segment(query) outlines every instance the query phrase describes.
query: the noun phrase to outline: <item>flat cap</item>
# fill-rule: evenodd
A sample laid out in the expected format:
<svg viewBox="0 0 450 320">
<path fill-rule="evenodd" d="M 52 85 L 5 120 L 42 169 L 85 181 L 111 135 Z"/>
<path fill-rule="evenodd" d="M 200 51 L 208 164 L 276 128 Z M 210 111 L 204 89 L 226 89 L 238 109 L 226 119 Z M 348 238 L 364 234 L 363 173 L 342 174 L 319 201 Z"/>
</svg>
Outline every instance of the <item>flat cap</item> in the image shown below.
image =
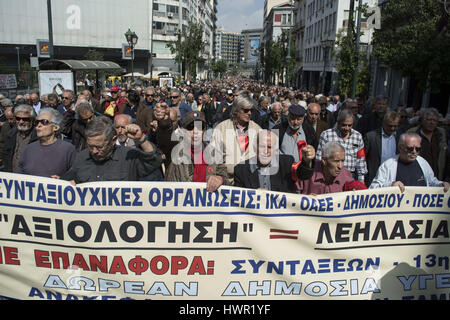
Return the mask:
<svg viewBox="0 0 450 320">
<path fill-rule="evenodd" d="M 303 116 L 307 113 L 306 112 L 305 108 L 299 105 L 295 104 L 293 105 L 291 105 L 288 110 L 289 113 L 295 116 Z"/>
<path fill-rule="evenodd" d="M 187 113 L 182 119 L 182 127 L 186 129 L 188 126 L 196 121 L 201 121 L 204 123 L 206 123 L 205 117 L 203 113 L 198 111 L 194 111 Z"/>
</svg>

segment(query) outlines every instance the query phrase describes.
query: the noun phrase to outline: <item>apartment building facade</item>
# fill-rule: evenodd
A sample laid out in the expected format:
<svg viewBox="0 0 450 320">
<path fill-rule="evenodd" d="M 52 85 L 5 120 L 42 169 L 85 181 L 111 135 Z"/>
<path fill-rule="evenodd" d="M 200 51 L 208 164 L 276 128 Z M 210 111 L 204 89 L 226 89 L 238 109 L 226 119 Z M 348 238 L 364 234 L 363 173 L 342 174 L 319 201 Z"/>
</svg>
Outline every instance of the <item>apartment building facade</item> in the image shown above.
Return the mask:
<svg viewBox="0 0 450 320">
<path fill-rule="evenodd" d="M 206 44 L 201 55 L 205 62 L 198 65 L 197 73 L 198 79 L 206 79 L 208 71 L 209 63 L 214 55 L 214 46 L 217 17 L 217 0 L 153 0 L 152 21 L 153 19 L 152 52 L 157 56 L 152 59 L 152 77 L 157 78 L 158 76 L 167 74 L 184 76 L 183 66 L 178 64 L 175 60 L 175 56 L 167 46 L 170 42 L 182 41 L 187 34 L 190 22 L 199 24 L 203 30 L 203 40 Z"/>
<path fill-rule="evenodd" d="M 226 61 L 229 67 L 238 65 L 242 62 L 243 58 L 242 46 L 243 42 L 243 36 L 241 33 L 228 31 L 223 28 L 216 29 L 215 50 L 215 60 L 221 60 Z"/>
</svg>

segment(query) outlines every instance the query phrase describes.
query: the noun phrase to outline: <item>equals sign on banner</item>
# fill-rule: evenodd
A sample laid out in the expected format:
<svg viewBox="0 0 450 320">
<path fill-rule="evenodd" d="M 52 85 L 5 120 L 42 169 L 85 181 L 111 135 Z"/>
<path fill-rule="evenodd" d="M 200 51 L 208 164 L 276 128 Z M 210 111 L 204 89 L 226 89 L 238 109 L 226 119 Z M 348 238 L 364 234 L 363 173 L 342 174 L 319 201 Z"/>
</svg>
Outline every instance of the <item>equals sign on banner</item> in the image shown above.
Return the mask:
<svg viewBox="0 0 450 320">
<path fill-rule="evenodd" d="M 299 231 L 297 230 L 286 230 L 274 229 L 270 229 L 270 239 L 292 239 L 297 240 Z"/>
</svg>

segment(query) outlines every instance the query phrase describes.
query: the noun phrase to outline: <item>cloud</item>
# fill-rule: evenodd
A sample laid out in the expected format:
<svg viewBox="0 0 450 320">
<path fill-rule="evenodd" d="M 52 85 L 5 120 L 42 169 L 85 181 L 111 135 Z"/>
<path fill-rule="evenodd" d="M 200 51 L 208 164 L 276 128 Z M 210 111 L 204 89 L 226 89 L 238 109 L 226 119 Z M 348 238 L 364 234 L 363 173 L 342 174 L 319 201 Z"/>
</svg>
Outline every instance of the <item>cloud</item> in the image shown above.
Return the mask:
<svg viewBox="0 0 450 320">
<path fill-rule="evenodd" d="M 257 0 L 232 0 L 226 1 L 219 1 L 218 10 L 218 21 L 217 23 L 218 27 L 224 27 L 227 31 L 240 32 L 244 29 L 263 28 L 263 1 Z"/>
</svg>

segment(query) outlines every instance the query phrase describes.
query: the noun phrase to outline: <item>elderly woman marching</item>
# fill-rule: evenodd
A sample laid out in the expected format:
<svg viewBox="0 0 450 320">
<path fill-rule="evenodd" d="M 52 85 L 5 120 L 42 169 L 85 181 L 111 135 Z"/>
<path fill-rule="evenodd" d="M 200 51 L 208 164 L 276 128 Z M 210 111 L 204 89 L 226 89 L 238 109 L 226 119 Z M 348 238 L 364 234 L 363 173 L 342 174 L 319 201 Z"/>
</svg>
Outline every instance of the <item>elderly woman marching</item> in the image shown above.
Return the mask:
<svg viewBox="0 0 450 320">
<path fill-rule="evenodd" d="M 74 146 L 70 143 L 59 139 L 59 133 L 63 118 L 59 111 L 52 108 L 42 108 L 35 122 L 35 127 L 38 140 L 28 145 L 24 150 L 19 160 L 19 166 L 18 173 L 39 176 L 58 178 L 63 174 L 70 169 L 73 160 L 77 152 Z"/>
</svg>

